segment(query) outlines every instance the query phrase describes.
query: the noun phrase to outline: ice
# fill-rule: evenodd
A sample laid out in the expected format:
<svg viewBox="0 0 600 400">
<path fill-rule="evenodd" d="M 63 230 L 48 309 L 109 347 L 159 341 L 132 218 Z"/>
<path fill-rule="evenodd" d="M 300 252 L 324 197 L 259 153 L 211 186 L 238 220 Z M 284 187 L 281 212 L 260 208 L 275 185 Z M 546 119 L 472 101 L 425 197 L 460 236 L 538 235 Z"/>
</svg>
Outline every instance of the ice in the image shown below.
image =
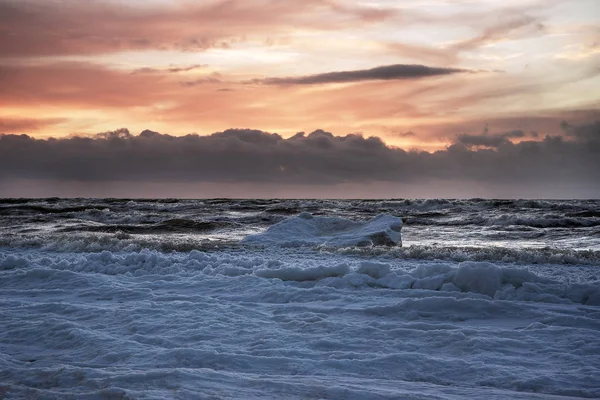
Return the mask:
<svg viewBox="0 0 600 400">
<path fill-rule="evenodd" d="M 0 398 L 90 398 L 182 399 L 193 398 L 462 399 L 466 398 L 519 399 L 600 398 L 600 262 L 598 201 L 464 200 L 236 200 L 0 199 Z"/>
<path fill-rule="evenodd" d="M 393 289 L 407 289 L 411 288 L 415 280 L 411 275 L 404 273 L 392 272 L 377 280 L 377 283 L 383 287 Z"/>
<path fill-rule="evenodd" d="M 497 290 L 501 288 L 503 275 L 502 269 L 493 264 L 484 262 L 462 262 L 459 266 L 456 272 L 453 282 L 457 287 L 463 291 L 470 291 L 484 294 L 493 297 Z"/>
<path fill-rule="evenodd" d="M 277 278 L 286 281 L 286 280 L 302 282 L 303 281 L 312 281 L 328 277 L 332 277 L 343 276 L 349 272 L 349 267 L 345 263 L 333 266 L 319 266 L 304 268 L 296 267 L 292 267 L 272 269 L 258 269 L 254 271 L 257 276 L 267 278 Z"/>
<path fill-rule="evenodd" d="M 290 217 L 270 227 L 264 233 L 247 236 L 242 242 L 247 244 L 293 246 L 321 245 L 337 247 L 356 246 L 372 246 L 383 245 L 388 246 L 401 245 L 401 237 L 402 219 L 391 215 L 381 214 L 366 222 L 359 222 L 336 217 L 326 217 L 314 216 L 306 211 L 295 217 Z"/>
<path fill-rule="evenodd" d="M 461 262 L 365 257 L 306 249 L 278 247 L 165 253 L 153 250 L 82 253 L 0 249 L 0 387 L 5 398 L 130 398 L 151 399 L 174 398 L 320 398 L 343 399 L 441 398 L 448 399 L 477 398 L 557 399 L 571 397 L 599 398 L 598 377 L 600 373 L 600 281 L 574 282 L 552 278 L 565 270 L 563 265 L 529 266 L 482 262 Z"/>
<path fill-rule="evenodd" d="M 600 398 L 600 252 L 598 230 L 600 223 L 597 200 L 330 200 L 238 200 L 0 199 L 0 398 L 89 398 L 184 399 L 193 398 L 462 399 L 466 398 L 521 399 Z"/>
<path fill-rule="evenodd" d="M 370 276 L 374 278 L 381 278 L 385 276 L 390 273 L 391 268 L 389 264 L 379 263 L 367 261 L 362 261 L 356 271 L 360 274 L 365 274 Z"/>
<path fill-rule="evenodd" d="M 18 258 L 13 255 L 9 255 L 8 257 L 4 257 L 0 262 L 0 270 L 7 270 L 17 268 L 25 268 L 30 265 L 29 264 L 29 263 L 26 259 Z"/>
</svg>

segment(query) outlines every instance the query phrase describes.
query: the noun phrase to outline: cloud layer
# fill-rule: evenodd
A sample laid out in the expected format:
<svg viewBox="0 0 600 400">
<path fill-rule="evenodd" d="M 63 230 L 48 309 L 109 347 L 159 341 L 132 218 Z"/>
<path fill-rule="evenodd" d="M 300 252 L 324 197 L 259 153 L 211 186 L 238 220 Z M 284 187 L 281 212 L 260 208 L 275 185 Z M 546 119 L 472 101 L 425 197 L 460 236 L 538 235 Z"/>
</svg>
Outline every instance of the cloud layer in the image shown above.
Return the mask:
<svg viewBox="0 0 600 400">
<path fill-rule="evenodd" d="M 600 121 L 591 125 L 579 126 L 564 125 L 571 134 L 571 139 L 547 136 L 542 141 L 524 141 L 514 145 L 508 138 L 521 136 L 517 132 L 493 137 L 492 141 L 475 143 L 462 137 L 445 150 L 432 153 L 404 150 L 387 146 L 378 138 L 352 134 L 337 137 L 320 129 L 309 134 L 299 133 L 288 139 L 258 130 L 232 129 L 206 136 L 191 135 L 176 137 L 147 130 L 136 136 L 132 135 L 125 129 L 99 134 L 94 137 L 41 140 L 24 135 L 0 135 L 0 182 L 31 180 L 61 182 L 83 182 L 91 185 L 109 182 L 154 183 L 198 183 L 312 185 L 368 184 L 374 182 L 408 185 L 426 185 L 431 182 L 457 181 L 490 185 L 532 185 L 549 188 L 566 183 L 576 183 L 581 187 L 590 186 L 598 191 L 597 173 L 600 169 Z M 488 146 L 475 149 L 465 145 L 466 140 L 469 145 Z"/>
<path fill-rule="evenodd" d="M 0 25 L 7 34 L 0 35 L 0 54 L 5 57 L 63 55 L 104 54 L 135 50 L 170 50 L 200 52 L 210 48 L 225 48 L 255 36 L 284 34 L 292 27 L 299 29 L 335 30 L 358 23 L 368 23 L 388 18 L 395 13 L 392 9 L 355 6 L 342 6 L 333 0 L 305 0 L 298 2 L 275 0 L 222 0 L 197 2 L 175 1 L 156 8 L 149 4 L 126 2 L 59 0 L 0 0 Z M 323 14 L 326 18 L 314 18 Z"/>
</svg>

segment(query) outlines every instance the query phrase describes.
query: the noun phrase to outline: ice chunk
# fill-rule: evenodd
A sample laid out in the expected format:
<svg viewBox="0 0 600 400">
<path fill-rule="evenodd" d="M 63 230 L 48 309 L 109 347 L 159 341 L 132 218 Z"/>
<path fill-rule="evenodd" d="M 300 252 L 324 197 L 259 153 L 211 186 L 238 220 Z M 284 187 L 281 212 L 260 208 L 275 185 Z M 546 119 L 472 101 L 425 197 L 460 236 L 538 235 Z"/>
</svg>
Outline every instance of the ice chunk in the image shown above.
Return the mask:
<svg viewBox="0 0 600 400">
<path fill-rule="evenodd" d="M 452 292 L 460 292 L 460 290 L 457 286 L 450 282 L 446 282 L 448 283 L 443 284 L 441 288 L 440 289 L 441 291 Z"/>
<path fill-rule="evenodd" d="M 354 221 L 342 218 L 313 216 L 309 213 L 304 212 L 298 216 L 288 218 L 268 228 L 266 232 L 260 234 L 250 235 L 243 239 L 243 243 L 260 245 L 301 246 L 321 245 L 337 247 L 354 246 L 375 246 L 379 245 L 392 246 L 401 246 L 401 234 L 402 222 L 401 218 L 386 214 L 381 214 L 366 222 Z"/>
<path fill-rule="evenodd" d="M 501 288 L 503 279 L 502 269 L 494 264 L 485 262 L 463 262 L 459 264 L 454 280 L 454 284 L 463 291 L 475 292 L 487 295 L 493 297 L 497 290 Z"/>
<path fill-rule="evenodd" d="M 385 264 L 367 261 L 362 261 L 357 271 L 360 274 L 365 274 L 370 276 L 376 279 L 381 278 L 390 273 L 390 264 Z"/>
<path fill-rule="evenodd" d="M 408 274 L 404 274 L 396 272 L 392 272 L 381 278 L 377 280 L 378 284 L 384 287 L 392 289 L 407 289 L 411 287 L 415 280 L 412 276 Z"/>
<path fill-rule="evenodd" d="M 0 270 L 7 270 L 21 268 L 26 268 L 30 265 L 29 261 L 23 258 L 18 258 L 10 254 L 7 258 L 0 259 Z"/>
<path fill-rule="evenodd" d="M 255 270 L 255 275 L 265 278 L 277 278 L 286 281 L 310 281 L 322 279 L 328 277 L 338 277 L 343 276 L 350 271 L 348 264 L 343 264 L 333 265 L 335 266 L 319 266 L 307 268 L 302 268 L 293 266 L 274 269 L 263 268 Z"/>
<path fill-rule="evenodd" d="M 455 269 L 449 264 L 431 263 L 433 264 L 421 264 L 416 267 L 411 273 L 415 278 L 420 279 L 428 278 L 436 276 L 442 274 L 446 274 L 451 272 Z"/>
</svg>

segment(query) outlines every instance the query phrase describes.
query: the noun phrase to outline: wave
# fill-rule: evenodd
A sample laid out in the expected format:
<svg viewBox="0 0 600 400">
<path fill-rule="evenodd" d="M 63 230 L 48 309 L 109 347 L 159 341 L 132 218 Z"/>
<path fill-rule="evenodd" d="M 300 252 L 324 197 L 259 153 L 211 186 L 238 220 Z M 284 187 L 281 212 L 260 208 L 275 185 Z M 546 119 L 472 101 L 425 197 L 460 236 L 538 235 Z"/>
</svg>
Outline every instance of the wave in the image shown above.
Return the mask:
<svg viewBox="0 0 600 400">
<path fill-rule="evenodd" d="M 48 235 L 40 233 L 25 235 L 0 235 L 0 247 L 19 249 L 38 249 L 43 251 L 62 252 L 68 253 L 73 252 L 80 253 L 110 251 L 140 251 L 144 249 L 160 251 L 166 253 L 174 251 L 183 252 L 195 250 L 204 250 L 208 251 L 225 247 L 233 249 L 239 246 L 238 241 L 234 239 L 229 240 L 223 239 L 212 239 L 199 235 L 171 235 L 167 237 L 163 235 L 134 235 L 119 231 L 114 233 L 94 232 L 67 232 Z"/>
<path fill-rule="evenodd" d="M 566 217 L 555 215 L 551 215 L 540 217 L 527 217 L 511 215 L 502 215 L 498 217 L 490 219 L 487 225 L 499 226 L 518 225 L 541 228 L 572 228 L 585 227 L 600 226 L 600 218 L 580 218 Z"/>
<path fill-rule="evenodd" d="M 94 232 L 67 232 L 49 235 L 38 233 L 31 233 L 27 235 L 0 235 L 0 248 L 25 249 L 38 249 L 43 251 L 80 253 L 110 251 L 114 252 L 150 250 L 164 252 L 187 252 L 195 250 L 212 251 L 227 249 L 238 251 L 248 248 L 256 248 L 253 244 L 242 244 L 237 238 L 207 237 L 200 235 L 143 235 L 129 234 L 121 231 L 112 233 Z M 371 247 L 334 247 L 322 245 L 304 246 L 307 252 L 324 253 L 354 256 L 364 258 L 384 258 L 392 260 L 443 260 L 455 262 L 468 261 L 482 261 L 534 265 L 546 264 L 563 265 L 591 265 L 600 266 L 600 250 L 582 250 L 551 248 L 511 248 L 499 246 L 473 247 L 466 246 L 422 245 L 413 245 L 406 247 L 375 246 Z"/>
<path fill-rule="evenodd" d="M 185 219 L 172 219 L 153 224 L 135 225 L 96 225 L 82 224 L 70 226 L 59 229 L 59 232 L 91 232 L 112 233 L 135 234 L 152 234 L 175 233 L 204 233 L 227 227 L 232 227 L 232 223 L 209 221 L 197 221 Z"/>
<path fill-rule="evenodd" d="M 60 207 L 54 207 L 32 204 L 18 204 L 20 205 L 0 207 L 0 215 L 10 215 L 33 214 L 59 214 L 83 212 L 95 210 L 106 210 L 108 209 L 106 205 L 84 205 Z"/>
<path fill-rule="evenodd" d="M 425 217 L 418 214 L 409 215 L 403 218 L 405 223 L 409 225 L 442 226 L 466 226 L 470 225 L 479 226 L 494 226 L 499 227 L 522 226 L 536 228 L 582 228 L 600 226 L 600 218 L 596 217 L 596 212 L 580 212 L 578 217 L 572 216 L 551 215 L 541 216 L 524 216 L 503 214 L 498 216 L 487 216 L 481 215 L 465 217 L 460 216 L 450 219 L 432 219 L 432 213 L 427 213 Z M 443 217 L 447 215 L 439 215 L 439 217 Z"/>
<path fill-rule="evenodd" d="M 567 216 L 571 217 L 590 218 L 600 218 L 600 211 L 580 211 L 582 212 L 578 212 L 567 214 Z"/>
<path fill-rule="evenodd" d="M 0 246 L 73 252 L 124 251 L 148 249 L 170 252 L 223 247 L 240 248 L 251 246 L 302 246 L 319 251 L 343 252 L 366 257 L 376 255 L 398 259 L 436 259 L 458 261 L 492 261 L 537 264 L 600 264 L 598 249 L 600 230 L 599 201 L 505 200 L 392 199 L 382 200 L 241 200 L 219 199 L 192 200 L 180 199 L 0 199 Z M 399 232 L 393 232 L 390 224 L 362 233 L 355 229 L 379 213 L 385 213 L 391 218 L 402 218 L 405 233 L 410 235 L 413 243 L 436 244 L 432 246 L 419 245 L 403 248 L 381 246 L 400 243 Z M 297 225 L 293 230 L 287 220 L 294 219 L 293 214 L 309 212 L 315 217 L 311 223 L 304 219 L 304 229 Z M 330 231 L 319 231 L 315 221 L 331 221 Z M 247 235 L 261 232 L 261 236 L 239 242 Z M 355 249 L 358 244 L 373 248 Z M 574 250 L 579 247 L 593 249 L 588 251 Z M 312 232 L 301 231 L 312 226 Z M 279 232 L 283 223 L 287 228 Z"/>
</svg>

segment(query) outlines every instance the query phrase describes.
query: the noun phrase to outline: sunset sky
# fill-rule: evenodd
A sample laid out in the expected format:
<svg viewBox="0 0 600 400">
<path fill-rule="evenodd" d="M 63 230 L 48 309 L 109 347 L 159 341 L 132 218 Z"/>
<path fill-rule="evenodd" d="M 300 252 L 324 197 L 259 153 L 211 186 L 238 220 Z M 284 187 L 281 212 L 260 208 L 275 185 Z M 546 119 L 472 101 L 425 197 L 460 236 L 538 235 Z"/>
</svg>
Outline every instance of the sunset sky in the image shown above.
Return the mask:
<svg viewBox="0 0 600 400">
<path fill-rule="evenodd" d="M 594 125 L 600 118 L 600 3 L 596 0 L 417 0 L 405 1 L 383 0 L 348 1 L 336 0 L 229 0 L 225 1 L 157 0 L 0 0 L 0 134 L 28 134 L 32 140 L 90 135 L 126 128 L 135 136 L 145 129 L 173 136 L 208 135 L 234 128 L 276 133 L 286 140 L 301 131 L 309 133 L 319 129 L 343 137 L 348 134 L 379 137 L 387 149 L 443 151 L 459 142 L 473 152 L 521 142 L 541 142 L 547 137 L 563 137 L 566 142 L 581 140 L 573 131 Z M 17 176 L 5 174 L 4 189 L 8 187 L 6 179 L 38 179 L 37 175 Z M 350 176 L 334 183 L 353 184 Z"/>
</svg>

